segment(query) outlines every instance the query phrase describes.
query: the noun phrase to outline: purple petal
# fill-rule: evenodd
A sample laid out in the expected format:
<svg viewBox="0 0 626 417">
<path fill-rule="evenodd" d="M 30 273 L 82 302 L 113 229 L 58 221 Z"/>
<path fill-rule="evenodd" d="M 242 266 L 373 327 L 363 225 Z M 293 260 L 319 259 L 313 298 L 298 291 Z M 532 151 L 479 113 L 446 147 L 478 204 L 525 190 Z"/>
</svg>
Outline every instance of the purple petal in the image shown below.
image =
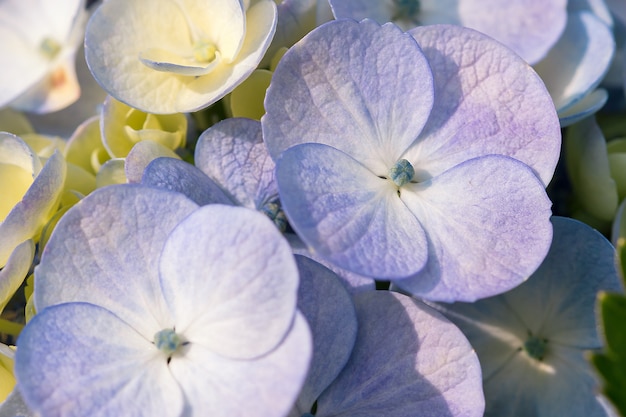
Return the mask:
<svg viewBox="0 0 626 417">
<path fill-rule="evenodd" d="M 284 417 L 295 401 L 305 379 L 311 355 L 311 337 L 305 319 L 297 313 L 293 325 L 280 345 L 270 353 L 254 360 L 235 360 L 223 357 L 199 345 L 190 344 L 184 356 L 172 359 L 170 366 L 172 374 L 179 382 L 189 403 L 188 414 L 217 417 L 241 417 L 253 415 L 259 417 Z"/>
<path fill-rule="evenodd" d="M 413 294 L 430 300 L 449 301 L 459 300 L 470 301 L 504 292 L 523 282 L 542 262 L 552 241 L 552 227 L 549 220 L 551 215 L 551 203 L 540 181 L 527 166 L 511 158 L 498 155 L 492 155 L 467 161 L 426 182 L 414 184 L 402 195 L 402 199 L 424 227 L 429 243 L 428 263 L 425 268 L 416 275 L 407 279 L 393 281 L 401 288 Z"/>
<path fill-rule="evenodd" d="M 415 167 L 432 177 L 468 159 L 489 154 L 500 154 L 513 157 L 532 167 L 546 186 L 552 177 L 560 153 L 561 135 L 559 123 L 551 97 L 547 94 L 543 82 L 532 69 L 513 52 L 484 35 L 469 29 L 456 26 L 434 25 L 411 30 L 426 55 L 434 75 L 436 101 L 430 118 L 419 139 L 404 157 L 413 163 Z"/>
<path fill-rule="evenodd" d="M 356 295 L 355 301 L 359 326 L 356 344 L 349 362 L 335 381 L 319 398 L 316 416 L 320 417 L 344 415 L 354 417 L 370 417 L 385 415 L 413 417 L 417 415 L 450 416 L 482 416 L 484 405 L 479 361 L 472 348 L 459 329 L 435 311 L 422 304 L 403 295 L 387 291 L 383 292 L 366 292 Z"/>
<path fill-rule="evenodd" d="M 297 402 L 297 408 L 303 412 L 310 412 L 313 405 L 323 390 L 327 388 L 337 376 L 348 360 L 355 343 L 358 325 L 354 305 L 350 296 L 337 275 L 317 262 L 303 256 L 295 256 L 300 275 L 300 286 L 298 292 L 298 307 L 307 320 L 313 336 L 313 356 L 308 376 Z"/>
<path fill-rule="evenodd" d="M 70 301 L 84 301 L 104 307 L 125 320 L 145 337 L 151 339 L 156 331 L 172 326 L 170 314 L 165 306 L 159 283 L 158 270 L 158 260 L 166 238 L 174 227 L 198 206 L 180 194 L 153 188 L 130 185 L 120 185 L 103 188 L 95 191 L 73 207 L 62 217 L 44 250 L 41 261 L 35 272 L 35 306 L 39 312 L 47 306 Z"/>
<path fill-rule="evenodd" d="M 195 164 L 199 168 L 229 194 L 239 205 L 258 210 L 266 203 L 276 198 L 278 193 L 276 187 L 274 176 L 274 162 L 270 157 L 263 140 L 260 122 L 254 120 L 241 118 L 229 118 L 214 125 L 202 133 L 197 144 L 195 154 Z"/>
<path fill-rule="evenodd" d="M 148 164 L 143 174 L 141 181 L 142 185 L 157 187 L 177 192 L 183 194 L 200 206 L 210 204 L 223 204 L 232 205 L 233 203 L 220 187 L 217 185 L 200 170 L 194 166 L 186 162 L 172 158 L 157 158 Z"/>
<path fill-rule="evenodd" d="M 428 63 L 414 39 L 392 24 L 381 26 L 372 21 L 355 22 L 350 20 L 330 22 L 312 32 L 284 55 L 276 69 L 265 99 L 266 115 L 262 117 L 263 135 L 271 155 L 275 158 L 285 149 L 298 143 L 315 142 L 327 144 L 345 152 L 371 169 L 385 172 L 415 139 L 422 129 L 430 113 L 433 101 L 432 76 Z"/>
<path fill-rule="evenodd" d="M 343 268 L 359 274 L 380 278 L 400 278 L 408 276 L 420 270 L 426 261 L 426 243 L 420 223 L 397 196 L 397 189 L 390 180 L 380 178 L 349 156 L 338 150 L 322 144 L 310 143 L 295 146 L 284 152 L 277 163 L 277 178 L 282 204 L 291 225 L 304 242 L 311 246 L 319 256 Z"/>
<path fill-rule="evenodd" d="M 19 388 L 27 404 L 33 411 L 50 417 L 71 415 L 92 416 L 115 415 L 145 415 L 178 416 L 182 412 L 184 399 L 180 389 L 168 369 L 167 359 L 152 343 L 115 315 L 100 307 L 84 303 L 68 303 L 47 308 L 35 315 L 20 335 L 15 362 L 15 370 Z"/>
<path fill-rule="evenodd" d="M 248 359 L 262 355 L 275 348 L 283 338 L 290 327 L 296 310 L 298 279 L 298 271 L 289 245 L 275 226 L 264 214 L 246 208 L 213 204 L 201 207 L 178 225 L 167 239 L 160 260 L 161 284 L 165 298 L 175 320 L 176 330 L 190 342 L 228 358 L 239 359 Z"/>
</svg>

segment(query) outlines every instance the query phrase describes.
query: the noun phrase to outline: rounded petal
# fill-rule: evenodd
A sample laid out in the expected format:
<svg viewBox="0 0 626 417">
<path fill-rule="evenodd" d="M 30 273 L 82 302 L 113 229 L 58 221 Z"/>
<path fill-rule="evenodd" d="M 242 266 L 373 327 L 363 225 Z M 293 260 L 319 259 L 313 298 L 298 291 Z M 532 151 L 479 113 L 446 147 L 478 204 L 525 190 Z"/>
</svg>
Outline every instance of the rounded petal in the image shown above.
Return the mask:
<svg viewBox="0 0 626 417">
<path fill-rule="evenodd" d="M 424 178 L 431 178 L 470 158 L 491 154 L 502 154 L 518 159 L 533 168 L 546 186 L 550 181 L 560 154 L 561 132 L 554 105 L 542 81 L 528 65 L 509 49 L 482 34 L 469 29 L 457 26 L 434 25 L 416 28 L 409 31 L 417 40 L 426 55 L 434 75 L 436 101 L 429 120 L 420 137 L 404 157 L 411 162 Z"/>
<path fill-rule="evenodd" d="M 553 99 L 559 113 L 566 111 L 594 89 L 600 82 L 608 70 L 615 50 L 615 43 L 611 29 L 600 18 L 589 12 L 582 11 L 569 13 L 566 29 L 559 41 L 545 58 L 535 65 L 535 69 L 544 81 Z"/>
<path fill-rule="evenodd" d="M 343 151 L 380 175 L 385 175 L 388 169 L 418 136 L 428 117 L 433 104 L 432 74 L 424 55 L 414 40 L 393 24 L 381 26 L 370 20 L 359 22 L 342 20 L 330 22 L 313 31 L 287 52 L 279 62 L 267 93 L 265 102 L 266 114 L 262 119 L 264 137 L 271 155 L 275 159 L 287 148 L 298 143 L 315 142 L 327 144 Z"/>
<path fill-rule="evenodd" d="M 308 376 L 300 394 L 296 405 L 302 413 L 310 412 L 313 405 L 319 396 L 332 382 L 337 376 L 348 360 L 355 344 L 358 324 L 355 309 L 351 297 L 337 275 L 317 262 L 303 256 L 296 256 L 300 277 L 300 286 L 298 292 L 298 308 L 307 320 L 313 336 L 313 356 Z"/>
<path fill-rule="evenodd" d="M 61 218 L 43 252 L 41 261 L 35 272 L 35 305 L 38 311 L 48 306 L 70 301 L 83 301 L 102 306 L 125 320 L 147 339 L 151 340 L 156 332 L 172 325 L 171 317 L 165 306 L 159 284 L 158 271 L 158 260 L 167 236 L 180 221 L 198 207 L 181 194 L 153 188 L 128 185 L 119 185 L 96 190 L 73 207 Z"/>
<path fill-rule="evenodd" d="M 82 416 L 141 415 L 180 416 L 184 400 L 181 390 L 168 369 L 166 357 L 148 340 L 143 337 L 130 326 L 106 309 L 86 303 L 68 303 L 47 308 L 35 315 L 21 333 L 15 358 L 15 371 L 19 388 L 27 405 L 36 413 L 50 417 L 72 415 Z"/>
<path fill-rule="evenodd" d="M 176 158 L 180 158 L 176 153 L 169 148 L 151 140 L 142 140 L 133 147 L 126 157 L 124 166 L 126 177 L 129 183 L 137 183 L 141 181 L 143 173 L 147 165 L 153 160 L 160 157 Z"/>
<path fill-rule="evenodd" d="M 284 339 L 274 350 L 259 358 L 252 360 L 236 360 L 223 357 L 204 347 L 193 343 L 189 344 L 184 356 L 173 358 L 170 364 L 170 370 L 183 389 L 189 405 L 189 410 L 198 415 L 218 417 L 244 417 L 252 415 L 260 417 L 281 417 L 286 415 L 295 401 L 305 379 L 311 355 L 311 336 L 305 320 L 300 314 L 296 314 L 292 325 Z"/>
<path fill-rule="evenodd" d="M 240 205 L 253 209 L 261 209 L 265 203 L 277 198 L 277 192 L 274 174 L 275 165 L 268 152 L 262 136 L 261 125 L 258 121 L 240 118 L 229 118 L 214 125 L 202 133 L 196 146 L 195 155 L 195 165 L 212 179 Z"/>
<path fill-rule="evenodd" d="M 397 195 L 397 190 L 390 180 L 380 178 L 349 156 L 338 150 L 322 144 L 310 143 L 295 146 L 285 151 L 277 162 L 277 180 L 282 205 L 291 225 L 304 242 L 312 247 L 316 254 L 340 267 L 356 273 L 377 278 L 402 278 L 413 274 L 420 270 L 426 261 L 427 248 L 423 230 L 419 222 Z"/>
<path fill-rule="evenodd" d="M 298 271 L 289 245 L 268 217 L 256 211 L 240 207 L 213 204 L 201 207 L 178 225 L 167 239 L 160 260 L 161 283 L 167 304 L 174 318 L 177 332 L 192 344 L 197 344 L 222 356 L 235 359 L 248 359 L 261 356 L 277 346 L 291 326 L 296 306 L 298 279 Z"/>
<path fill-rule="evenodd" d="M 222 0 L 206 8 L 206 2 L 198 0 L 180 1 L 174 2 L 163 0 L 152 1 L 148 9 L 142 1 L 113 0 L 105 2 L 95 11 L 88 25 L 85 39 L 87 63 L 99 84 L 118 100 L 143 111 L 153 113 L 176 113 L 193 111 L 206 107 L 223 97 L 250 74 L 260 61 L 272 38 L 276 24 L 276 4 L 270 0 L 259 0 L 243 14 L 243 6 L 239 0 Z M 205 43 L 217 48 L 209 66 L 203 65 L 199 70 L 195 54 L 194 47 Z"/>
<path fill-rule="evenodd" d="M 484 408 L 480 368 L 480 364 L 472 348 L 459 329 L 434 310 L 401 294 L 380 291 L 360 293 L 354 298 L 359 326 L 355 347 L 348 363 L 339 376 L 318 400 L 317 415 L 321 417 L 326 415 L 360 417 L 391 415 L 399 417 L 422 415 L 453 416 L 482 416 Z"/>
<path fill-rule="evenodd" d="M 428 300 L 451 301 L 459 300 L 470 301 L 504 292 L 518 285 L 540 266 L 552 242 L 551 203 L 540 181 L 527 166 L 511 158 L 498 155 L 492 155 L 467 161 L 426 182 L 412 185 L 401 197 L 423 226 L 428 240 L 428 261 L 423 270 L 410 278 L 393 281 L 403 289 Z"/>
<path fill-rule="evenodd" d="M 223 204 L 234 205 L 230 198 L 226 195 L 222 189 L 217 185 L 199 169 L 192 165 L 179 159 L 161 157 L 154 160 L 148 164 L 143 173 L 141 181 L 142 185 L 152 186 L 178 192 L 183 194 L 200 206 L 208 204 Z"/>
<path fill-rule="evenodd" d="M 590 92 L 570 107 L 565 110 L 559 111 L 559 119 L 562 128 L 570 126 L 572 124 L 591 116 L 600 110 L 606 103 L 608 99 L 608 94 L 606 90 L 602 89 L 597 89 Z"/>
</svg>

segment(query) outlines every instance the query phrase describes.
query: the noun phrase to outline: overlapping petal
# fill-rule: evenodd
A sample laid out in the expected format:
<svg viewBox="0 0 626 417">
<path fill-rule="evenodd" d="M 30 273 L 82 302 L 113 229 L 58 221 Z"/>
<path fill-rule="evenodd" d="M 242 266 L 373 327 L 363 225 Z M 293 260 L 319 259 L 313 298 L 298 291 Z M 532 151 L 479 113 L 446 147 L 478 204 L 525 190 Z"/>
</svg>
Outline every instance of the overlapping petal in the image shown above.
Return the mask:
<svg viewBox="0 0 626 417">
<path fill-rule="evenodd" d="M 195 165 L 212 179 L 236 201 L 243 206 L 254 209 L 261 209 L 264 204 L 277 198 L 278 193 L 275 182 L 274 173 L 275 166 L 267 151 L 262 135 L 260 122 L 253 120 L 241 118 L 229 118 L 214 125 L 201 134 L 196 146 L 195 155 Z"/>
<path fill-rule="evenodd" d="M 169 158 L 157 158 L 148 164 L 143 173 L 141 183 L 144 185 L 171 190 L 183 194 L 200 206 L 213 203 L 234 205 L 233 201 L 224 192 L 215 182 L 205 175 L 201 170 L 190 164 L 179 159 Z"/>
<path fill-rule="evenodd" d="M 293 324 L 282 342 L 276 349 L 261 357 L 254 360 L 236 360 L 219 355 L 203 346 L 191 344 L 184 357 L 170 363 L 171 372 L 181 385 L 189 402 L 187 411 L 202 410 L 202 414 L 219 417 L 245 417 L 251 415 L 266 417 L 278 417 L 285 416 L 295 401 L 306 376 L 306 372 L 311 356 L 311 335 L 305 320 L 300 313 L 296 313 Z"/>
<path fill-rule="evenodd" d="M 166 241 L 159 265 L 163 293 L 168 306 L 176 320 L 176 331 L 184 335 L 189 342 L 228 358 L 239 359 L 249 359 L 263 355 L 278 345 L 291 325 L 296 306 L 298 279 L 298 271 L 289 245 L 269 219 L 262 214 L 246 208 L 221 205 L 206 205 L 194 212 L 176 227 Z"/>
<path fill-rule="evenodd" d="M 426 182 L 411 185 L 402 195 L 402 199 L 424 228 L 428 241 L 428 261 L 424 269 L 411 278 L 393 281 L 403 289 L 427 299 L 447 301 L 459 300 L 470 301 L 504 292 L 520 284 L 541 264 L 552 241 L 551 202 L 547 196 L 540 181 L 527 166 L 509 157 L 493 155 L 467 161 Z"/>
<path fill-rule="evenodd" d="M 50 307 L 38 313 L 21 334 L 15 361 L 15 370 L 19 387 L 27 405 L 36 412 L 46 416 L 79 415 L 103 416 L 110 415 L 146 415 L 179 416 L 183 409 L 184 401 L 183 393 L 170 372 L 163 354 L 153 344 L 125 322 L 106 309 L 88 303 L 69 303 Z"/>
<path fill-rule="evenodd" d="M 569 12 L 565 31 L 559 41 L 545 58 L 534 66 L 544 81 L 553 99 L 559 115 L 566 113 L 570 108 L 578 103 L 598 85 L 608 70 L 615 50 L 615 41 L 610 27 L 597 16 L 587 11 Z M 569 114 L 567 124 L 571 124 L 585 115 L 584 110 L 578 110 L 584 114 L 576 118 Z"/>
<path fill-rule="evenodd" d="M 484 407 L 481 383 L 480 365 L 472 348 L 459 329 L 439 314 L 426 306 L 400 294 L 389 292 L 364 292 L 354 297 L 359 325 L 356 343 L 350 359 L 340 375 L 318 400 L 316 416 L 343 416 L 364 417 L 385 415 L 402 416 L 428 415 L 447 416 L 482 416 Z"/>
<path fill-rule="evenodd" d="M 427 258 L 427 247 L 423 229 L 416 217 L 398 197 L 396 189 L 389 180 L 380 178 L 350 156 L 327 145 L 310 143 L 294 146 L 285 151 L 277 162 L 277 180 L 282 204 L 292 226 L 299 236 L 323 258 L 353 272 L 373 277 L 402 278 L 415 273 L 423 267 Z"/>
<path fill-rule="evenodd" d="M 292 410 L 292 416 L 296 411 L 300 417 L 303 413 L 310 412 L 314 403 L 320 395 L 334 380 L 347 362 L 353 349 L 357 334 L 358 323 L 353 302 L 337 275 L 317 262 L 303 256 L 295 256 L 300 276 L 300 286 L 298 292 L 298 308 L 307 320 L 313 336 L 313 354 L 309 374 L 296 403 L 296 410 Z"/>
<path fill-rule="evenodd" d="M 159 282 L 157 259 L 170 232 L 179 222 L 197 208 L 196 204 L 180 194 L 162 190 L 136 186 L 112 186 L 95 191 L 68 211 L 59 222 L 43 253 L 41 261 L 35 272 L 35 305 L 38 311 L 48 306 L 71 301 L 89 302 L 104 307 L 125 320 L 142 335 L 150 340 L 157 331 L 172 325 L 172 318 L 165 306 Z"/>
<path fill-rule="evenodd" d="M 488 416 L 558 416 L 568 409 L 568 416 L 606 416 L 604 409 L 596 399 L 597 381 L 583 355 L 584 351 L 601 347 L 596 324 L 595 304 L 598 290 L 619 291 L 620 287 L 614 263 L 614 249 L 608 241 L 596 231 L 573 219 L 553 217 L 554 241 L 544 262 L 527 281 L 511 291 L 498 296 L 484 299 L 471 304 L 459 303 L 438 306 L 464 332 L 476 350 L 482 365 Z M 526 351 L 525 343 L 531 336 L 545 341 L 545 353 L 539 360 Z"/>
<path fill-rule="evenodd" d="M 542 81 L 528 65 L 508 49 L 482 34 L 462 27 L 434 25 L 416 28 L 410 31 L 422 48 L 433 71 L 436 101 L 427 124 L 419 138 L 404 157 L 414 164 L 416 171 L 426 178 L 433 177 L 459 163 L 477 156 L 492 154 L 508 155 L 521 161 L 533 168 L 546 186 L 550 180 L 558 160 L 561 142 L 560 128 L 551 99 Z"/>
</svg>

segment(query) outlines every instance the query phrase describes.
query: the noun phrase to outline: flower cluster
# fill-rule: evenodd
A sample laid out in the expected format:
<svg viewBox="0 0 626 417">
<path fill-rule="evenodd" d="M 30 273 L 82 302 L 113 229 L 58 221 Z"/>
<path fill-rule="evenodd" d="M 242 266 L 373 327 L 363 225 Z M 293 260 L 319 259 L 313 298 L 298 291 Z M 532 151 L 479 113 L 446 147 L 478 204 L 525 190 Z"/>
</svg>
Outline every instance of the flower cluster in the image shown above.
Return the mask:
<svg viewBox="0 0 626 417">
<path fill-rule="evenodd" d="M 623 56 L 626 10 L 620 2 L 599 0 L 502 1 L 298 0 L 139 0 L 68 1 L 58 8 L 40 0 L 6 0 L 1 5 L 0 160 L 0 416 L 261 416 L 265 417 L 356 416 L 614 416 L 618 411 L 601 393 L 601 384 L 586 355 L 604 348 L 595 307 L 599 292 L 622 292 L 613 244 L 625 238 L 625 149 Z"/>
</svg>

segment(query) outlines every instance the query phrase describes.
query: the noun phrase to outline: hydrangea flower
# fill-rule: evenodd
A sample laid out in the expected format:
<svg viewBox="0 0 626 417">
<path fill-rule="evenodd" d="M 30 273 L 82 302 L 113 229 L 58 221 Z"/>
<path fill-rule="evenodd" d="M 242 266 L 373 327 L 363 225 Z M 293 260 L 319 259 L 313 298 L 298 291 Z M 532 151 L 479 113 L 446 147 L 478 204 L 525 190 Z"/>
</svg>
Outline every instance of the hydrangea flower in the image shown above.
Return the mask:
<svg viewBox="0 0 626 417">
<path fill-rule="evenodd" d="M 598 381 L 584 355 L 586 351 L 601 348 L 602 344 L 598 334 L 595 310 L 597 293 L 601 290 L 620 291 L 620 286 L 614 262 L 614 248 L 601 234 L 580 222 L 569 218 L 553 217 L 554 240 L 544 263 L 526 282 L 509 292 L 470 304 L 460 303 L 439 306 L 446 316 L 459 326 L 475 348 L 481 362 L 486 402 L 486 416 L 536 417 L 555 416 L 587 417 L 608 416 L 605 407 L 598 400 Z"/>
<path fill-rule="evenodd" d="M 20 335 L 15 361 L 17 383 L 26 403 L 34 412 L 48 416 L 67 415 L 121 415 L 170 416 L 189 415 L 242 416 L 246 415 L 283 416 L 289 411 L 305 379 L 311 352 L 310 331 L 297 309 L 298 272 L 289 245 L 266 217 L 248 209 L 219 205 L 198 206 L 179 193 L 125 184 L 95 191 L 67 212 L 58 224 L 35 271 L 35 305 L 38 311 Z"/>
<path fill-rule="evenodd" d="M 153 0 L 148 7 L 142 0 L 109 0 L 101 4 L 90 19 L 85 39 L 87 63 L 98 83 L 113 97 L 137 109 L 150 113 L 173 113 L 194 111 L 208 106 L 223 97 L 248 76 L 259 63 L 271 41 L 276 27 L 276 3 L 272 0 L 243 1 L 239 0 Z"/>
<path fill-rule="evenodd" d="M 0 5 L 0 37 L 2 41 L 0 48 L 0 107 L 8 105 L 17 109 L 40 113 L 46 113 L 62 109 L 77 100 L 80 94 L 80 89 L 75 70 L 75 55 L 82 42 L 87 15 L 84 0 L 69 0 L 58 3 L 53 3 L 43 0 L 4 0 Z"/>
<path fill-rule="evenodd" d="M 313 333 L 314 353 L 308 378 L 289 417 L 310 416 L 314 407 L 316 417 L 337 416 L 350 416 L 371 417 L 383 415 L 398 417 L 421 415 L 480 417 L 485 409 L 481 383 L 480 364 L 469 342 L 456 327 L 441 315 L 422 303 L 401 294 L 385 291 L 365 291 L 351 297 L 334 273 L 309 258 L 296 256 L 301 278 L 298 305 L 310 324 Z"/>
<path fill-rule="evenodd" d="M 0 176 L 3 189 L 2 196 L 0 200 L 0 267 L 4 266 L 15 248 L 23 242 L 30 239 L 37 240 L 41 229 L 56 210 L 65 181 L 66 173 L 66 163 L 60 152 L 55 152 L 44 164 L 36 154 L 20 137 L 4 132 L 0 132 Z"/>
<path fill-rule="evenodd" d="M 294 230 L 319 256 L 347 270 L 372 277 L 396 281 L 403 289 L 427 298 L 445 300 L 472 300 L 508 290 L 523 281 L 541 263 L 551 243 L 550 204 L 544 189 L 552 175 L 560 150 L 560 126 L 551 100 L 538 76 L 515 54 L 489 38 L 469 29 L 453 26 L 419 27 L 407 34 L 391 23 L 381 26 L 372 21 L 337 20 L 318 27 L 286 53 L 278 65 L 266 97 L 266 114 L 262 119 L 263 135 L 271 155 L 277 159 L 277 182 L 282 205 Z"/>
</svg>

